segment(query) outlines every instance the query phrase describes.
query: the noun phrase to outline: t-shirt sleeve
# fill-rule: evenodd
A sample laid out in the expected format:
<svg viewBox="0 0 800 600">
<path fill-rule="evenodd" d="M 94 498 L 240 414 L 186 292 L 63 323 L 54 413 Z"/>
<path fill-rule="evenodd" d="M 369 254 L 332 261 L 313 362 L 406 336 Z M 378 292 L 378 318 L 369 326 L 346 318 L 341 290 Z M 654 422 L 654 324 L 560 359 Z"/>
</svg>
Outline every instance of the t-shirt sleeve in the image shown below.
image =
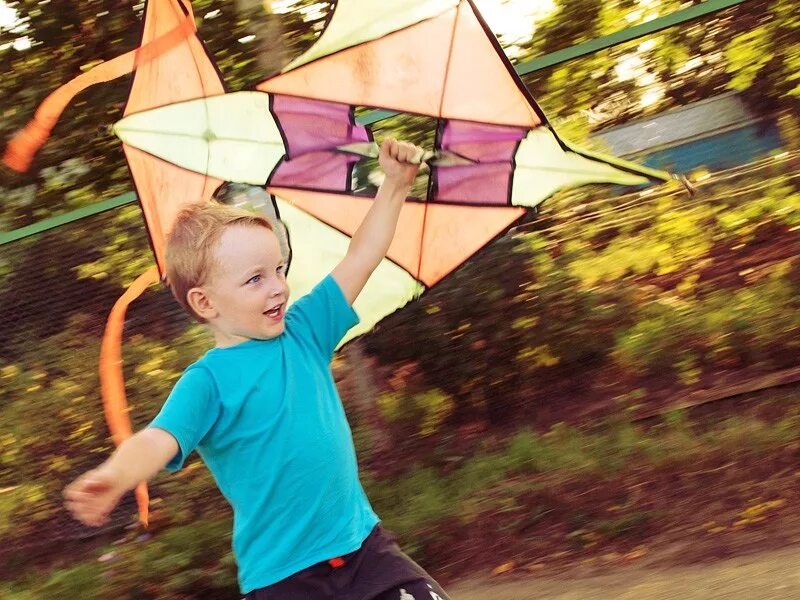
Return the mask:
<svg viewBox="0 0 800 600">
<path fill-rule="evenodd" d="M 311 339 L 323 354 L 330 357 L 348 330 L 359 322 L 359 317 L 347 300 L 338 284 L 332 275 L 328 275 L 307 294 L 298 300 L 291 306 L 287 315 L 287 327 L 291 327 L 294 333 Z"/>
<path fill-rule="evenodd" d="M 220 401 L 210 374 L 205 369 L 197 367 L 189 367 L 177 382 L 159 413 L 148 426 L 165 430 L 175 438 L 180 449 L 164 468 L 170 471 L 177 471 L 182 467 L 186 459 L 211 429 L 220 412 Z"/>
</svg>

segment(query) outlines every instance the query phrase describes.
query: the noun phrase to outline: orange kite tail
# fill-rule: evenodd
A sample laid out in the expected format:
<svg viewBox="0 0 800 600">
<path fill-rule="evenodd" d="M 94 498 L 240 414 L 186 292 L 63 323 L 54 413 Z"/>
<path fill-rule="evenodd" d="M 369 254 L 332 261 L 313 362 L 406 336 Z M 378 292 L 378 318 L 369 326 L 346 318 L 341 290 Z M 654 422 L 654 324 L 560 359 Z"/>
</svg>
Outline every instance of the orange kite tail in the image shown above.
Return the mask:
<svg viewBox="0 0 800 600">
<path fill-rule="evenodd" d="M 122 366 L 121 342 L 126 312 L 129 305 L 136 299 L 152 284 L 160 281 L 158 269 L 154 266 L 140 275 L 116 302 L 109 315 L 100 351 L 99 369 L 101 392 L 106 419 L 114 441 L 117 446 L 132 435 L 132 428 L 128 410 Z M 148 523 L 148 512 L 149 498 L 146 482 L 141 482 L 135 490 L 140 522 L 146 527 Z"/>
<path fill-rule="evenodd" d="M 175 47 L 195 33 L 195 23 L 190 12 L 177 26 L 161 36 L 142 46 L 101 64 L 76 77 L 49 94 L 36 111 L 32 120 L 12 138 L 7 147 L 2 160 L 5 165 L 18 172 L 24 172 L 29 168 L 34 156 L 48 138 L 63 111 L 77 94 L 95 84 L 109 81 L 132 72 L 140 65 L 153 59 Z"/>
</svg>

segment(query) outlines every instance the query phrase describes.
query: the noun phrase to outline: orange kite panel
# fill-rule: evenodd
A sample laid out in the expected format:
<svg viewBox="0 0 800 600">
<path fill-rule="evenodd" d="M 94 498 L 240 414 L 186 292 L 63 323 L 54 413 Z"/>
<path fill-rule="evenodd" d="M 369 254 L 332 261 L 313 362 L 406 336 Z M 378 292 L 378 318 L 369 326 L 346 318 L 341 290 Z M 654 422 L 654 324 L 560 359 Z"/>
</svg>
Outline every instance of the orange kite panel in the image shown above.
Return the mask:
<svg viewBox="0 0 800 600">
<path fill-rule="evenodd" d="M 217 70 L 196 35 L 187 38 L 183 44 L 173 47 L 154 58 L 138 66 L 124 114 L 125 115 L 177 102 L 222 94 L 225 90 Z M 145 16 L 142 46 L 172 30 L 187 17 L 177 2 L 159 2 L 147 2 L 147 12 Z M 183 6 L 191 19 L 190 3 L 183 2 Z"/>
<path fill-rule="evenodd" d="M 369 42 L 338 52 L 257 84 L 257 89 L 268 92 L 320 99 L 354 105 L 389 109 L 438 117 L 476 121 L 494 124 L 534 127 L 540 124 L 540 120 L 519 87 L 503 59 L 483 28 L 469 3 L 463 1 L 459 6 L 438 16 Z"/>
<path fill-rule="evenodd" d="M 161 273 L 165 273 L 165 242 L 175 218 L 182 208 L 197 202 L 210 200 L 213 193 L 223 182 L 219 180 L 196 173 L 154 157 L 140 150 L 124 144 L 123 147 L 147 223 L 151 241 Z"/>
<path fill-rule="evenodd" d="M 529 101 L 518 85 L 516 77 L 506 59 L 498 50 L 481 24 L 471 5 L 465 1 L 459 4 L 444 93 L 442 115 L 448 118 L 533 128 L 541 123 Z"/>
<path fill-rule="evenodd" d="M 378 107 L 434 116 L 439 114 L 447 56 L 446 48 L 438 49 L 451 37 L 456 10 L 452 9 L 437 17 L 417 24 L 379 39 L 338 52 L 262 82 L 256 88 L 262 91 L 312 98 L 354 105 Z M 384 65 L 393 65 L 390 70 Z"/>
<path fill-rule="evenodd" d="M 423 258 L 419 280 L 431 287 L 459 266 L 510 226 L 524 214 L 525 209 L 517 207 L 497 207 L 436 204 L 431 203 L 427 206 L 421 250 Z"/>
<path fill-rule="evenodd" d="M 271 187 L 267 190 L 350 237 L 353 236 L 373 203 L 373 198 L 304 191 L 286 188 Z M 419 267 L 419 255 L 425 204 L 406 202 L 402 208 L 396 232 L 386 256 L 417 278 L 417 271 Z"/>
<path fill-rule="evenodd" d="M 126 115 L 170 104 L 224 93 L 224 86 L 215 67 L 196 35 L 192 35 L 181 45 L 173 47 L 138 67 L 124 114 Z M 209 200 L 213 192 L 222 182 L 176 166 L 125 145 L 124 148 L 136 186 L 136 190 L 145 214 L 159 268 L 164 273 L 164 250 L 165 236 L 170 230 L 175 217 L 182 208 L 190 203 Z M 142 44 L 163 35 L 188 17 L 177 2 L 148 2 Z M 191 19 L 191 6 L 186 2 L 182 4 Z"/>
<path fill-rule="evenodd" d="M 519 218 L 526 211 L 522 208 L 512 207 L 480 207 L 412 202 L 406 202 L 401 211 L 396 234 L 386 256 L 396 263 L 425 285 L 431 287 L 461 264 Z M 289 202 L 351 238 L 372 204 L 371 198 L 303 191 L 285 188 L 269 188 L 270 192 Z"/>
</svg>

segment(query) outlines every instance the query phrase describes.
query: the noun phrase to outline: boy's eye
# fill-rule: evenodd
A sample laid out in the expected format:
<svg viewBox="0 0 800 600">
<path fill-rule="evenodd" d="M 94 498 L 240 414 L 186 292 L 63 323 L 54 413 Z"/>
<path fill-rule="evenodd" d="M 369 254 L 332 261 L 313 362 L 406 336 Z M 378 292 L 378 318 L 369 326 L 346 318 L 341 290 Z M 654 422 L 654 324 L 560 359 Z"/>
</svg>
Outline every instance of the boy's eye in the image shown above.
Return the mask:
<svg viewBox="0 0 800 600">
<path fill-rule="evenodd" d="M 257 274 L 250 278 L 247 282 L 248 284 L 255 283 L 256 283 L 261 280 L 261 275 Z"/>
<path fill-rule="evenodd" d="M 279 265 L 276 270 L 278 274 L 284 275 L 285 273 L 286 275 L 287 266 L 285 265 Z"/>
</svg>

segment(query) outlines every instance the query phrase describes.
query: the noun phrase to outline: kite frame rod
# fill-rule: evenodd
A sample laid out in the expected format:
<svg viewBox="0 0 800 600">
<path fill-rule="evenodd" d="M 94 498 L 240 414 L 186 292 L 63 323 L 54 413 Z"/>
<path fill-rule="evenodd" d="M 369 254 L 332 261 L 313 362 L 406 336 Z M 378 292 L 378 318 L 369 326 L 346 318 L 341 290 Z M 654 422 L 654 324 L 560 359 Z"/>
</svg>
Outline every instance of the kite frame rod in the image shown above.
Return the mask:
<svg viewBox="0 0 800 600">
<path fill-rule="evenodd" d="M 35 223 L 7 232 L 0 232 L 0 246 L 31 236 L 86 218 L 136 202 L 138 198 L 134 192 L 127 192 L 103 201 L 84 206 L 69 212 L 44 219 Z"/>
<path fill-rule="evenodd" d="M 701 3 L 688 8 L 679 10 L 659 18 L 553 52 L 517 65 L 515 69 L 519 75 L 525 75 L 577 58 L 584 56 L 682 24 L 746 2 L 748 0 L 706 0 Z M 0 232 L 0 246 L 62 226 L 81 219 L 136 202 L 137 198 L 134 192 L 128 192 L 111 199 L 88 205 L 67 213 L 53 217 L 7 232 Z M 362 125 L 370 125 L 400 113 L 388 110 L 374 110 L 360 116 L 355 120 Z"/>
</svg>

